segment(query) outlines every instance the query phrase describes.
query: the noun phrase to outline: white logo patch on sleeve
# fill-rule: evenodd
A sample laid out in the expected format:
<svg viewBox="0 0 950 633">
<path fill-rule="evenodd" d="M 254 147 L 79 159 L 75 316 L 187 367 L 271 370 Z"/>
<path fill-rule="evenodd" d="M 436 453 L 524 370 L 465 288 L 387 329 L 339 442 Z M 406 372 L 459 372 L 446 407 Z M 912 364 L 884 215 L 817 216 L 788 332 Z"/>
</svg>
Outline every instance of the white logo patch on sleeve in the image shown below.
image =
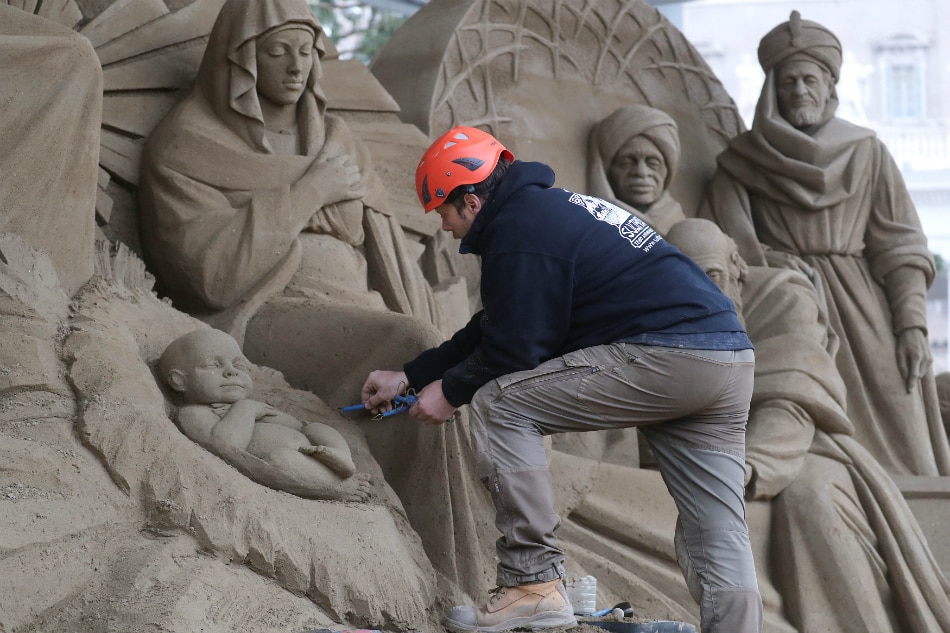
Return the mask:
<svg viewBox="0 0 950 633">
<path fill-rule="evenodd" d="M 647 252 L 658 242 L 662 239 L 651 227 L 638 217 L 602 199 L 571 192 L 569 201 L 584 208 L 597 220 L 616 226 L 621 236 L 627 240 L 635 247 Z"/>
</svg>

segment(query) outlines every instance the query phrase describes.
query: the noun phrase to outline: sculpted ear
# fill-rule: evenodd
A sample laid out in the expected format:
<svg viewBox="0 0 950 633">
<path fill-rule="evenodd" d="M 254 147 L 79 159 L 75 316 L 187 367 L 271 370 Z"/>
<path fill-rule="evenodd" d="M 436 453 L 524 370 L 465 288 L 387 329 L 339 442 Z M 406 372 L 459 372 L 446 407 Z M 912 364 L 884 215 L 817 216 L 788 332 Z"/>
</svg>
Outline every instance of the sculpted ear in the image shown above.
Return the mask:
<svg viewBox="0 0 950 633">
<path fill-rule="evenodd" d="M 185 373 L 180 370 L 176 369 L 170 369 L 166 376 L 166 381 L 171 389 L 177 392 L 184 392 L 186 387 Z"/>
<path fill-rule="evenodd" d="M 738 272 L 738 278 L 740 282 L 744 282 L 748 274 L 748 266 L 745 260 L 744 260 L 736 249 L 731 255 L 731 259 Z"/>
</svg>

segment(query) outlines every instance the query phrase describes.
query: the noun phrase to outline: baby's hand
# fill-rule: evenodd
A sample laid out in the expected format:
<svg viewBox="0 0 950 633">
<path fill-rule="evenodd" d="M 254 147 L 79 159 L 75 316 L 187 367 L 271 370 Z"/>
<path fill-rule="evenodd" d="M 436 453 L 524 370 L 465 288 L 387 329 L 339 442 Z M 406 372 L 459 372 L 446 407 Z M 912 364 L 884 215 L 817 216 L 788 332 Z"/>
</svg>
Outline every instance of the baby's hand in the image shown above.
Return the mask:
<svg viewBox="0 0 950 633">
<path fill-rule="evenodd" d="M 228 412 L 233 412 L 238 415 L 248 417 L 253 416 L 254 421 L 259 421 L 261 418 L 274 416 L 278 414 L 277 410 L 267 403 L 251 399 L 244 399 L 236 402 L 227 409 Z"/>
<path fill-rule="evenodd" d="M 255 413 L 255 421 L 260 421 L 264 418 L 270 417 L 274 417 L 280 414 L 280 412 L 272 406 L 263 402 L 256 402 L 257 405 Z"/>
<path fill-rule="evenodd" d="M 315 446 L 303 446 L 298 449 L 300 452 L 315 458 L 326 466 L 342 478 L 347 478 L 353 475 L 355 471 L 355 467 L 350 456 L 347 451 L 343 451 L 323 445 Z"/>
</svg>

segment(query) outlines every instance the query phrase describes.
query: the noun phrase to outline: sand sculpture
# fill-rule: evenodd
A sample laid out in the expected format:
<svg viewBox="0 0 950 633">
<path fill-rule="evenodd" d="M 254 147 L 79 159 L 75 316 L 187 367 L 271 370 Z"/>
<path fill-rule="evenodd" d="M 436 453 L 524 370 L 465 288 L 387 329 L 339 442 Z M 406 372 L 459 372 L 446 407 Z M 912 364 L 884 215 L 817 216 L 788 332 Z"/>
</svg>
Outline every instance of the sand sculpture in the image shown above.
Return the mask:
<svg viewBox="0 0 950 633">
<path fill-rule="evenodd" d="M 636 104 L 618 108 L 591 130 L 588 153 L 587 192 L 610 202 L 640 217 L 663 236 L 676 222 L 686 218 L 681 208 L 668 189 L 675 174 L 680 154 L 679 137 L 675 121 L 664 112 L 648 106 Z"/>
<path fill-rule="evenodd" d="M 325 100 L 320 82 L 321 27 L 304 1 L 228 0 L 216 21 L 193 90 L 160 122 L 146 145 L 139 198 L 142 204 L 142 240 L 149 264 L 176 304 L 235 336 L 250 360 L 280 370 L 291 384 L 311 391 L 336 407 L 357 403 L 363 380 L 374 367 L 399 367 L 406 359 L 440 341 L 432 293 L 397 223 L 386 212 L 386 193 L 369 160 L 342 120 L 324 112 Z M 439 568 L 451 583 L 472 592 L 481 589 L 483 570 L 456 562 L 489 555 L 490 547 L 476 536 L 480 504 L 488 500 L 466 468 L 468 438 L 462 424 L 446 429 L 426 429 L 414 421 L 367 426 L 369 444 Z M 291 61 L 270 69 L 284 79 L 275 90 L 260 78 L 276 52 Z M 459 455 L 458 459 L 440 463 L 431 455 Z M 281 135 L 294 140 L 281 151 Z M 430 503 L 435 498 L 446 500 L 446 508 Z"/>
<path fill-rule="evenodd" d="M 273 488 L 312 498 L 365 501 L 369 491 L 366 474 L 357 476 L 350 449 L 341 434 L 327 424 L 317 421 L 306 423 L 265 403 L 251 398 L 253 383 L 250 373 L 251 365 L 232 336 L 212 328 L 193 331 L 174 340 L 163 352 L 158 368 L 159 377 L 181 402 L 174 416 L 179 427 L 186 436 L 221 457 L 256 481 Z"/>
<path fill-rule="evenodd" d="M 491 587 L 491 579 L 473 572 L 490 569 L 493 531 L 481 485 L 469 485 L 472 468 L 464 423 L 429 436 L 409 425 L 338 416 L 335 406 L 348 403 L 345 393 L 318 393 L 323 386 L 305 384 L 307 357 L 283 376 L 262 362 L 251 369 L 257 397 L 300 420 L 319 420 L 344 437 L 357 470 L 371 475 L 367 503 L 308 500 L 259 485 L 182 434 L 172 420 L 175 408 L 155 379 L 160 354 L 174 339 L 208 325 L 160 300 L 140 256 L 137 195 L 141 149 L 156 125 L 191 86 L 223 0 L 91 2 L 12 0 L 0 3 L 0 57 L 30 49 L 30 81 L 17 94 L 17 111 L 45 117 L 48 147 L 19 143 L 0 175 L 0 390 L 0 552 L 0 629 L 30 631 L 104 629 L 133 632 L 153 625 L 169 631 L 283 632 L 360 627 L 434 631 L 433 613 Z M 695 214 L 716 156 L 742 129 L 734 106 L 697 53 L 650 6 L 522 2 L 516 12 L 505 2 L 433 3 L 399 33 L 373 68 L 389 94 L 360 66 L 332 59 L 332 43 L 324 39 L 327 112 L 340 115 L 371 156 L 409 251 L 418 253 L 430 286 L 467 274 L 434 224 L 417 212 L 407 155 L 423 151 L 429 134 L 457 122 L 486 126 L 524 158 L 550 158 L 567 187 L 584 190 L 589 131 L 618 108 L 639 102 L 670 113 L 686 151 L 668 187 L 688 218 Z M 576 575 L 589 571 L 599 576 L 599 604 L 633 599 L 642 615 L 696 620 L 672 549 L 669 498 L 654 471 L 604 462 L 606 436 L 591 434 L 568 447 L 555 442 L 563 541 Z M 897 612 L 925 614 L 908 626 L 937 631 L 939 604 L 923 552 L 886 555 Z M 912 524 L 901 529 L 899 505 L 875 496 L 885 514 L 870 536 L 902 548 L 917 538 Z M 767 560 L 775 500 L 749 502 L 750 523 L 757 523 L 758 565 Z M 761 569 L 768 631 L 794 631 L 766 569 Z M 26 127 L 7 115 L 0 117 L 0 139 L 21 138 Z M 73 83 L 32 81 L 38 72 L 75 79 Z M 824 460 L 846 465 L 856 483 L 854 460 L 836 454 Z M 581 97 L 586 108 L 562 108 L 566 94 Z M 66 99 L 33 96 L 65 85 Z M 411 75 L 395 51 L 413 56 Z M 326 354 L 347 358 L 351 351 L 341 345 Z M 301 320 L 291 313 L 274 331 Z M 95 246 L 89 232 L 113 241 Z M 411 341 L 393 356 L 411 356 Z M 24 211 L 23 200 L 46 201 Z M 888 525 L 905 535 L 887 539 Z M 874 508 L 858 487 L 862 507 Z M 917 599 L 918 611 L 901 606 Z M 430 37 L 413 34 L 419 24 Z M 622 571 L 647 570 L 633 578 Z"/>
<path fill-rule="evenodd" d="M 465 549 L 479 526 L 467 497 L 439 504 L 436 515 L 420 504 L 408 511 L 390 487 L 359 425 L 384 431 L 373 439 L 385 447 L 384 433 L 393 433 L 392 455 L 411 459 L 414 451 L 448 456 L 443 463 L 417 460 L 397 465 L 408 490 L 445 499 L 446 473 L 466 470 L 458 451 L 437 444 L 463 440 L 433 434 L 419 441 L 409 429 L 381 428 L 369 420 L 346 420 L 314 394 L 292 388 L 275 370 L 257 366 L 252 372 L 259 397 L 300 420 L 319 420 L 343 435 L 357 470 L 371 475 L 368 504 L 307 500 L 258 485 L 183 435 L 170 420 L 174 410 L 152 374 L 163 349 L 178 337 L 205 325 L 156 297 L 150 272 L 126 245 L 86 242 L 81 228 L 92 225 L 101 196 L 97 197 L 96 161 L 108 153 L 105 148 L 54 144 L 33 171 L 77 186 L 65 212 L 43 209 L 52 239 L 55 221 L 71 226 L 76 249 L 63 249 L 48 241 L 32 244 L 10 233 L 0 234 L 0 267 L 3 386 L 1 407 L 4 455 L 2 533 L 0 624 L 5 630 L 83 630 L 91 626 L 131 632 L 153 624 L 171 630 L 282 631 L 348 627 L 426 629 L 435 603 L 458 600 L 459 582 L 433 568 L 430 559 L 463 577 L 467 572 L 455 556 L 482 555 Z M 96 35 L 100 60 L 142 44 L 133 35 L 146 37 L 145 50 L 153 48 L 157 32 L 187 27 L 164 42 L 199 32 L 211 2 L 198 2 L 176 12 L 158 4 L 122 3 L 104 10 L 130 30 L 113 40 L 95 29 L 98 17 L 80 26 L 90 39 L 19 9 L 0 4 L 0 32 L 16 28 L 13 43 L 60 45 L 66 56 L 29 57 L 31 64 L 75 76 L 94 88 L 100 75 L 88 42 Z M 73 115 L 69 138 L 96 137 L 101 124 L 100 94 L 93 93 Z M 15 181 L 3 177 L 0 190 L 19 199 L 43 199 L 47 180 Z M 406 516 L 422 516 L 440 541 L 424 546 Z M 56 114 L 57 101 L 39 98 L 45 106 L 32 105 L 34 117 Z M 32 94 L 32 84 L 15 84 L 29 75 L 11 77 L 13 94 Z M 12 138 L 17 120 L 0 119 L 3 138 Z M 82 14 L 61 11 L 59 16 L 78 26 Z M 23 7 L 49 14 L 56 3 Z M 454 530 L 452 520 L 466 519 Z M 176 54 L 189 46 L 172 46 Z"/>
<path fill-rule="evenodd" d="M 226 2 L 213 28 L 193 89 L 157 126 L 145 147 L 139 195 L 143 244 L 148 264 L 175 305 L 229 331 L 243 342 L 246 323 L 268 299 L 282 295 L 325 305 L 325 330 L 308 338 L 344 338 L 349 331 L 335 324 L 332 307 L 343 305 L 352 330 L 367 330 L 359 321 L 366 311 L 374 321 L 390 310 L 432 324 L 438 320 L 431 290 L 410 252 L 401 228 L 390 213 L 383 187 L 366 152 L 341 118 L 327 113 L 321 80 L 322 29 L 305 3 L 232 2 Z M 394 317 L 388 327 L 398 340 L 421 336 L 405 320 Z M 340 382 L 341 364 L 336 363 L 311 378 L 314 384 Z M 358 346 L 359 337 L 346 343 Z"/>
<path fill-rule="evenodd" d="M 388 486 L 360 431 L 311 394 L 293 389 L 275 371 L 254 367 L 253 377 L 258 396 L 298 419 L 317 419 L 334 427 L 346 440 L 358 470 L 372 475 L 370 504 L 307 500 L 258 485 L 186 437 L 173 425 L 169 398 L 159 390 L 153 371 L 164 348 L 174 339 L 205 325 L 157 299 L 143 264 L 125 248 L 99 250 L 95 275 L 72 300 L 62 291 L 50 259 L 15 236 L 3 234 L 0 246 L 10 261 L 2 266 L 4 367 L 11 351 L 20 369 L 9 375 L 2 398 L 3 470 L 2 571 L 4 590 L 0 619 L 6 629 L 81 630 L 92 625 L 133 632 L 154 621 L 169 630 L 193 630 L 280 631 L 349 626 L 422 628 L 440 585 L 418 537 L 408 523 L 398 498 Z M 34 335 L 33 350 L 8 344 L 26 333 Z"/>
<path fill-rule="evenodd" d="M 484 126 L 503 139 L 519 159 L 541 158 L 554 166 L 560 183 L 569 188 L 583 188 L 588 164 L 597 164 L 594 150 L 588 151 L 588 133 L 615 111 L 637 103 L 667 112 L 679 131 L 687 163 L 668 184 L 685 217 L 695 216 L 702 204 L 704 187 L 714 173 L 715 157 L 743 130 L 718 83 L 687 42 L 666 27 L 657 14 L 645 6 L 621 7 L 613 4 L 519 3 L 517 12 L 505 3 L 486 1 L 446 5 L 421 11 L 390 42 L 371 67 L 403 108 L 403 116 L 431 133 L 457 123 Z M 571 446 L 555 438 L 552 471 L 561 459 L 559 494 L 563 492 L 561 536 L 569 557 L 580 561 L 573 574 L 593 573 L 600 578 L 599 595 L 606 603 L 635 597 L 647 610 L 686 620 L 694 618 L 669 537 L 673 526 L 664 522 L 664 492 L 650 470 L 629 468 L 637 463 L 636 445 L 611 437 Z M 778 582 L 784 570 L 774 565 L 769 553 L 782 533 L 813 528 L 814 524 L 787 511 L 783 520 L 773 508 L 781 502 L 749 501 L 750 525 L 753 529 L 768 631 L 814 630 L 815 623 L 830 618 L 828 604 L 811 620 L 799 616 L 804 595 Z M 899 532 L 908 512 L 893 486 L 871 501 L 865 482 L 856 485 L 877 531 L 869 537 L 893 555 L 888 533 Z M 771 495 L 795 480 L 800 461 L 817 459 L 802 449 L 785 463 L 772 454 L 750 465 L 751 494 Z M 819 378 L 805 394 L 785 394 L 815 398 L 816 386 L 826 391 L 825 402 L 837 415 L 822 417 L 845 422 L 839 431 L 862 416 L 843 415 L 845 391 L 851 397 L 852 378 L 829 373 L 832 379 Z M 929 594 L 933 601 L 922 610 L 940 622 L 945 596 L 942 578 L 936 572 L 929 587 L 919 591 L 913 580 L 894 581 L 893 592 L 906 596 Z M 920 535 L 918 525 L 901 553 L 888 560 L 900 577 L 908 565 L 935 571 L 928 552 L 918 559 L 913 541 Z M 839 471 L 861 463 L 861 476 L 881 483 L 875 461 L 855 449 L 851 456 L 827 451 Z M 893 607 L 889 617 L 899 622 L 916 621 L 917 603 L 914 597 Z M 881 602 L 877 587 L 862 594 L 860 586 L 847 589 L 861 600 Z M 396 69 L 408 63 L 430 65 L 411 77 L 400 77 Z M 445 37 L 414 38 L 413 24 Z M 564 101 L 573 98 L 582 106 L 563 108 Z M 601 189 L 611 184 L 599 167 Z M 890 528 L 876 508 L 886 507 Z M 819 291 L 798 283 L 805 294 Z M 914 420 L 924 426 L 923 408 Z M 793 492 L 809 484 L 796 481 Z M 837 336 L 826 332 L 832 347 Z M 591 188 L 598 179 L 587 175 Z M 896 359 L 889 371 L 897 373 Z"/>
<path fill-rule="evenodd" d="M 673 226 L 667 239 L 701 264 L 741 308 L 749 334 L 757 348 L 756 380 L 747 435 L 747 494 L 750 499 L 772 500 L 772 564 L 783 572 L 774 575 L 789 620 L 799 631 L 863 631 L 950 630 L 950 602 L 948 586 L 911 511 L 896 486 L 871 453 L 852 437 L 855 428 L 844 412 L 845 388 L 830 353 L 827 315 L 812 285 L 800 271 L 745 265 L 734 242 L 708 220 L 690 219 Z M 813 578 L 817 582 L 800 582 L 801 578 Z"/>
<path fill-rule="evenodd" d="M 831 324 L 841 343 L 835 358 L 847 389 L 847 414 L 856 424 L 856 438 L 894 475 L 950 475 L 950 450 L 939 412 L 926 333 L 926 293 L 934 274 L 934 264 L 912 202 L 893 158 L 871 130 L 855 126 L 835 116 L 838 101 L 835 90 L 843 48 L 834 33 L 794 11 L 790 20 L 775 27 L 761 41 L 757 52 L 766 77 L 751 130 L 736 137 L 720 157 L 702 212 L 735 239 L 748 263 L 812 271 L 826 296 Z"/>
<path fill-rule="evenodd" d="M 36 89 L 9 93 L 3 108 L 4 128 L 0 143 L 5 149 L 0 158 L 0 171 L 3 181 L 0 185 L 0 232 L 17 234 L 38 249 L 50 254 L 65 290 L 72 295 L 93 273 L 93 243 L 94 219 L 84 212 L 96 201 L 96 158 L 99 146 L 97 121 L 102 116 L 102 72 L 89 41 L 63 26 L 1 4 L 3 18 L 0 27 L 0 75 L 5 86 L 18 81 L 21 59 L 32 59 Z M 36 103 L 48 105 L 37 112 Z"/>
<path fill-rule="evenodd" d="M 99 58 L 101 79 L 85 76 L 81 85 L 63 80 L 55 84 L 66 95 L 77 84 L 85 90 L 98 84 L 102 123 L 97 135 L 94 127 L 88 149 L 95 152 L 98 139 L 98 165 L 85 165 L 98 173 L 89 195 L 95 196 L 95 219 L 89 228 L 100 239 L 120 240 L 140 256 L 137 192 L 143 146 L 157 124 L 192 85 L 200 64 L 210 30 L 225 0 L 148 0 L 89 2 L 82 0 L 39 2 L 35 0 L 0 0 L 0 4 L 9 5 L 81 33 L 86 39 L 75 38 L 84 48 L 87 61 Z M 422 252 L 423 271 L 434 288 L 441 315 L 450 323 L 464 323 L 468 312 L 464 305 L 469 265 L 453 251 L 439 233 L 439 222 L 418 214 L 412 179 L 413 166 L 402 161 L 406 155 L 425 150 L 429 139 L 416 127 L 399 121 L 398 106 L 358 60 L 340 60 L 331 40 L 323 38 L 325 50 L 322 81 L 327 97 L 327 111 L 343 118 L 371 155 L 386 188 L 390 211 L 398 219 L 414 252 Z M 92 258 L 88 253 L 84 271 L 89 274 Z M 477 285 L 467 288 L 469 296 L 477 296 Z M 89 55 L 89 43 L 96 54 Z M 74 147 L 84 147 L 78 139 Z"/>
</svg>

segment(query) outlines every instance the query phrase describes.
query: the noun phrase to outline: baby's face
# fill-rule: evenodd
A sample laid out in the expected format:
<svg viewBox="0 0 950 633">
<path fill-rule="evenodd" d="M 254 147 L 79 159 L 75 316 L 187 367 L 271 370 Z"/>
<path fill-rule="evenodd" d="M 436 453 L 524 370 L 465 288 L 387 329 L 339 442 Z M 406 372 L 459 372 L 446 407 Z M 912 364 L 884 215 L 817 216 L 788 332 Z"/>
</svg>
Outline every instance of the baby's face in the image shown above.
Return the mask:
<svg viewBox="0 0 950 633">
<path fill-rule="evenodd" d="M 230 404 L 249 397 L 253 384 L 250 374 L 250 363 L 244 356 L 235 341 L 226 335 L 209 331 L 209 336 L 202 338 L 190 351 L 188 360 L 181 369 L 185 379 L 184 399 L 187 404 Z"/>
</svg>

